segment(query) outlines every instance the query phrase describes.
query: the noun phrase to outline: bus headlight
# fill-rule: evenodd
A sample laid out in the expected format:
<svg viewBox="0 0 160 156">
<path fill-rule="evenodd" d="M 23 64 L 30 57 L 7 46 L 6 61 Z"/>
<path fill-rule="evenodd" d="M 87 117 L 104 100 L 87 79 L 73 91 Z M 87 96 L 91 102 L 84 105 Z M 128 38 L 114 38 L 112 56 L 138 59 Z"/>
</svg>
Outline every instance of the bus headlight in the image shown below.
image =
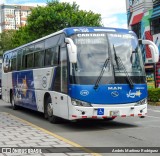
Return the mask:
<svg viewBox="0 0 160 156">
<path fill-rule="evenodd" d="M 137 106 L 142 105 L 147 103 L 147 99 L 146 98 L 136 103 L 135 106 Z"/>
<path fill-rule="evenodd" d="M 90 103 L 78 100 L 74 99 L 71 99 L 72 105 L 77 106 L 89 107 L 93 107 L 92 106 Z"/>
</svg>

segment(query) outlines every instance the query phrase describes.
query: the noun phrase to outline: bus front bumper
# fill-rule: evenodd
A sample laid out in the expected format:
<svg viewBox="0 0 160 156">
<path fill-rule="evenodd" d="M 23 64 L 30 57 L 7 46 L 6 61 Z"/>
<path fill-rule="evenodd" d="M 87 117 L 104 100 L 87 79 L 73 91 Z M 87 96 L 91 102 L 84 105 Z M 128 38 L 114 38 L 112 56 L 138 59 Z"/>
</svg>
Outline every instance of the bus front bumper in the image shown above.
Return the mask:
<svg viewBox="0 0 160 156">
<path fill-rule="evenodd" d="M 135 117 L 137 116 L 142 117 L 146 116 L 147 112 L 147 103 L 145 104 L 136 106 L 133 103 L 131 104 L 112 105 L 106 105 L 92 104 L 92 107 L 73 106 L 72 107 L 69 114 L 69 120 L 84 119 L 84 118 L 93 119 L 103 119 L 108 118 L 125 117 Z"/>
</svg>

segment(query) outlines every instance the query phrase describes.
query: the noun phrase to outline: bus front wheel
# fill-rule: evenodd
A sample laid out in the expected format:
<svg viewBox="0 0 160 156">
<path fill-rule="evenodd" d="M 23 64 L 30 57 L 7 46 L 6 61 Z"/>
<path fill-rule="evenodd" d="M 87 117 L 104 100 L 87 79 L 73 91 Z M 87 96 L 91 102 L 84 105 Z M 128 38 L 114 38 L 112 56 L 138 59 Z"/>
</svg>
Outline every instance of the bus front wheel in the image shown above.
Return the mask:
<svg viewBox="0 0 160 156">
<path fill-rule="evenodd" d="M 45 108 L 45 118 L 49 118 L 48 119 L 50 122 L 55 124 L 59 122 L 59 121 L 58 117 L 54 116 L 53 112 L 53 108 L 52 104 L 51 97 L 48 97 L 46 101 Z"/>
</svg>

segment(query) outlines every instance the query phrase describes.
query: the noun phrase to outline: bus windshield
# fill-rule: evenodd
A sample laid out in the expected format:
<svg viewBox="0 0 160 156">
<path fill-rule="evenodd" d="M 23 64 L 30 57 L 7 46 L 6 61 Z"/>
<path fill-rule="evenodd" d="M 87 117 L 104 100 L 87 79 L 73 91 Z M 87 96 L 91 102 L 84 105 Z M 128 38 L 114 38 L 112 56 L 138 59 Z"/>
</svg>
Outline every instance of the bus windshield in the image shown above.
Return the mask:
<svg viewBox="0 0 160 156">
<path fill-rule="evenodd" d="M 127 80 L 125 72 L 124 67 L 134 83 L 145 83 L 145 74 L 143 66 L 142 58 L 140 50 L 138 46 L 138 42 L 137 37 L 132 34 L 108 33 L 91 33 L 77 34 L 71 37 L 77 46 L 77 64 L 71 64 L 70 74 L 71 76 L 71 83 L 82 84 L 95 84 L 98 77 L 106 59 L 109 58 L 110 60 L 106 67 L 101 80 L 100 84 L 121 83 L 127 83 Z M 115 58 L 115 54 L 120 59 L 124 66 L 117 62 Z"/>
</svg>

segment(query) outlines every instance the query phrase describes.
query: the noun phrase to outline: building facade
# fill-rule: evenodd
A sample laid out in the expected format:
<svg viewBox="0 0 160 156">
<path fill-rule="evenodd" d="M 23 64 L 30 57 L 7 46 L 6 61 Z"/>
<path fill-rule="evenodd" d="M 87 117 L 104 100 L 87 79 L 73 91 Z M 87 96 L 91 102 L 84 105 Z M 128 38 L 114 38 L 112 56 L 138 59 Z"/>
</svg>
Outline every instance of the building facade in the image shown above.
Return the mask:
<svg viewBox="0 0 160 156">
<path fill-rule="evenodd" d="M 0 34 L 2 31 L 14 29 L 17 30 L 19 27 L 27 25 L 26 24 L 27 20 L 27 16 L 30 14 L 32 6 L 13 5 L 7 5 L 4 4 L 0 5 Z"/>
<path fill-rule="evenodd" d="M 153 41 L 157 46 L 160 52 L 160 0 L 126 0 L 127 14 L 128 27 L 136 33 L 139 39 L 147 39 Z M 151 58 L 152 56 L 151 52 L 148 46 L 142 46 L 142 50 L 145 60 L 145 67 L 147 79 L 148 87 L 149 88 L 159 87 L 160 89 L 160 59 L 158 63 L 153 63 Z"/>
</svg>

